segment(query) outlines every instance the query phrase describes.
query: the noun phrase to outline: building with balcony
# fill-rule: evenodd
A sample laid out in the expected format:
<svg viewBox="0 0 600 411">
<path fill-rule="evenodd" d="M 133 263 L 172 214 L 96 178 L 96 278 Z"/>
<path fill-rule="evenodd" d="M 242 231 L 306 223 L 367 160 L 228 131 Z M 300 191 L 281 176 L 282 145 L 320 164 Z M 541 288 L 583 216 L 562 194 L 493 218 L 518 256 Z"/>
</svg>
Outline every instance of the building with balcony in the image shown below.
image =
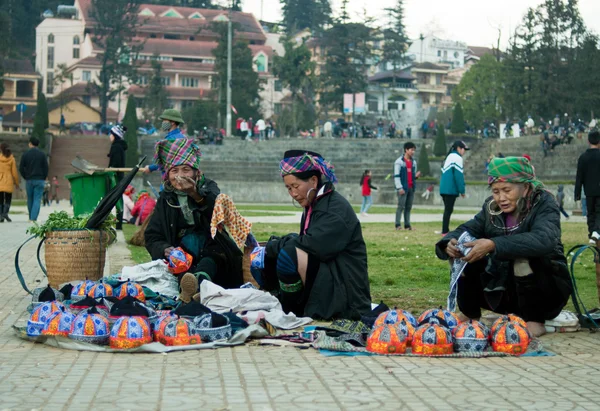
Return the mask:
<svg viewBox="0 0 600 411">
<path fill-rule="evenodd" d="M 156 58 L 162 66 L 163 77 L 162 81 L 166 88 L 170 107 L 182 110 L 200 99 L 214 98 L 216 83 L 215 57 L 212 53 L 220 36 L 211 29 L 212 23 L 232 21 L 237 27 L 235 38 L 248 43 L 253 55 L 253 67 L 259 74 L 263 87 L 261 91 L 262 111 L 265 118 L 272 116 L 284 94 L 272 73 L 271 66 L 274 53 L 272 47 L 267 44 L 268 37 L 255 17 L 249 13 L 147 4 L 142 4 L 139 8 L 140 23 L 132 45 L 141 45 L 141 49 L 136 56 L 131 56 L 131 62 L 138 67 L 138 78 L 135 84 L 123 78 L 122 91 L 108 106 L 121 118 L 124 113 L 127 98 L 130 94 L 143 101 L 146 87 L 153 73 L 151 61 Z M 99 107 L 99 99 L 91 84 L 100 75 L 102 47 L 94 42 L 94 21 L 90 14 L 92 5 L 90 0 L 75 0 L 74 5 L 76 12 L 71 18 L 45 18 L 36 29 L 36 68 L 43 76 L 43 88 L 50 97 L 66 92 L 76 96 L 92 107 Z M 56 82 L 58 64 L 66 64 L 69 80 L 61 84 Z"/>
<path fill-rule="evenodd" d="M 465 63 L 465 57 L 469 49 L 466 43 L 458 41 L 440 39 L 432 35 L 422 36 L 412 42 L 406 54 L 414 63 L 426 63 L 443 64 L 453 68 L 463 67 Z"/>
<path fill-rule="evenodd" d="M 445 83 L 450 68 L 446 65 L 440 65 L 427 62 L 423 63 L 414 64 L 411 69 L 411 73 L 416 79 L 416 87 L 418 91 L 418 96 L 421 100 L 424 107 L 431 106 L 441 106 L 444 98 L 447 94 L 448 87 Z"/>
<path fill-rule="evenodd" d="M 20 103 L 24 103 L 28 107 L 34 108 L 37 102 L 38 84 L 41 80 L 41 76 L 37 74 L 29 60 L 23 59 L 4 59 L 2 63 L 4 74 L 0 79 L 3 83 L 4 91 L 0 98 L 0 116 L 3 116 L 16 110 L 16 106 Z"/>
</svg>

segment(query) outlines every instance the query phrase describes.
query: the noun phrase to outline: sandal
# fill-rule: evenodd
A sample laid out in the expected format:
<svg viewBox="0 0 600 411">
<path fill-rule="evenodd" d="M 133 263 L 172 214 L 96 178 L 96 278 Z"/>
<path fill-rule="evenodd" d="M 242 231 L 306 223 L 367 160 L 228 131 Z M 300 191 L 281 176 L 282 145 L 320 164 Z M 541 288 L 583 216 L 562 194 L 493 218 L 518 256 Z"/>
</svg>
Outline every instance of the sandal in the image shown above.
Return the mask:
<svg viewBox="0 0 600 411">
<path fill-rule="evenodd" d="M 187 304 L 191 301 L 193 296 L 198 292 L 198 279 L 194 274 L 190 273 L 183 274 L 180 284 L 181 291 L 178 299 Z"/>
</svg>

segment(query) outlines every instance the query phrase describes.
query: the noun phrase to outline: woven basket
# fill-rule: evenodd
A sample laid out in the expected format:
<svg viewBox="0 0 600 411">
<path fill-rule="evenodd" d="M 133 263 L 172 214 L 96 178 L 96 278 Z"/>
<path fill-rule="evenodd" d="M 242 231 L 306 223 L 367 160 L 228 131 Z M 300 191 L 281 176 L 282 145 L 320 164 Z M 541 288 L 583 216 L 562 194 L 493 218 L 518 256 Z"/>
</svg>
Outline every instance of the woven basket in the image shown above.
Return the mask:
<svg viewBox="0 0 600 411">
<path fill-rule="evenodd" d="M 105 264 L 106 248 L 109 238 L 107 232 L 98 230 L 69 230 L 67 231 L 52 231 L 46 234 L 45 249 L 45 258 L 48 281 L 51 287 L 58 288 L 59 284 L 77 280 L 83 280 L 87 279 L 95 281 L 102 278 Z"/>
</svg>

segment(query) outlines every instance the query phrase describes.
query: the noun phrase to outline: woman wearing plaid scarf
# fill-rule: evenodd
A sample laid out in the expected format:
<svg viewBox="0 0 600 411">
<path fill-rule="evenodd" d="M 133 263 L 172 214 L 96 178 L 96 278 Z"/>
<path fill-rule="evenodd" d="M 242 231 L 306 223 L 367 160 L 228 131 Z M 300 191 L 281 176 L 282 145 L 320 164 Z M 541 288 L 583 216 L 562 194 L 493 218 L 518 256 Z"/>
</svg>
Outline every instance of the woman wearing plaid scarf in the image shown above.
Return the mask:
<svg viewBox="0 0 600 411">
<path fill-rule="evenodd" d="M 187 304 L 198 291 L 201 280 L 207 279 L 225 288 L 235 288 L 242 285 L 242 253 L 228 234 L 224 231 L 218 231 L 213 240 L 210 233 L 210 224 L 216 199 L 221 191 L 215 182 L 205 177 L 200 168 L 201 151 L 193 140 L 181 138 L 174 140 L 161 140 L 156 144 L 154 161 L 163 171 L 163 180 L 164 188 L 159 197 L 145 232 L 145 245 L 153 260 L 168 259 L 174 248 L 181 247 L 194 258 L 189 273 L 179 276 L 181 290 L 180 299 Z"/>
<path fill-rule="evenodd" d="M 303 209 L 299 233 L 270 239 L 265 250 L 263 277 L 258 279 L 265 289 L 278 291 L 284 311 L 324 319 L 338 318 L 357 319 L 370 311 L 371 300 L 368 276 L 366 247 L 358 218 L 348 201 L 334 189 L 333 183 L 337 182 L 332 166 L 317 153 L 301 150 L 290 150 L 285 153 L 280 165 L 280 171 L 286 188 L 294 203 Z"/>
<path fill-rule="evenodd" d="M 545 334 L 544 322 L 558 316 L 571 294 L 572 286 L 562 243 L 559 210 L 555 199 L 536 178 L 534 170 L 528 159 L 521 157 L 492 158 L 488 168 L 489 182 L 492 194 L 485 202 L 481 211 L 472 219 L 446 235 L 436 246 L 436 254 L 441 259 L 452 259 L 459 258 L 468 263 L 458 282 L 457 303 L 464 319 L 480 319 L 482 308 L 503 314 L 513 313 L 524 318 L 532 335 L 536 337 Z M 456 246 L 458 238 L 465 230 L 478 240 L 464 244 L 472 249 L 464 256 Z"/>
</svg>

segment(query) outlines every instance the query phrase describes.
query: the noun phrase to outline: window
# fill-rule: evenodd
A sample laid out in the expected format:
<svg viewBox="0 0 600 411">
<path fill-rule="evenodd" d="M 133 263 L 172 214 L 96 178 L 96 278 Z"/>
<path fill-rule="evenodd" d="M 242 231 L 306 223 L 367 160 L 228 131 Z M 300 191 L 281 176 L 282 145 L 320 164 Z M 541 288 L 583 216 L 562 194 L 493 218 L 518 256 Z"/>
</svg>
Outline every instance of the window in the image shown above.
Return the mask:
<svg viewBox="0 0 600 411">
<path fill-rule="evenodd" d="M 162 85 L 166 86 L 170 86 L 170 79 L 171 81 L 170 77 L 161 77 L 161 81 Z"/>
<path fill-rule="evenodd" d="M 274 91 L 279 92 L 283 91 L 282 90 L 282 84 L 280 80 L 275 80 L 274 83 Z"/>
<path fill-rule="evenodd" d="M 153 33 L 148 37 L 153 38 L 157 38 L 156 34 Z"/>
<path fill-rule="evenodd" d="M 53 34 L 49 34 L 48 37 L 48 43 L 50 44 L 54 44 L 54 36 Z"/>
<path fill-rule="evenodd" d="M 80 39 L 78 35 L 77 35 L 73 37 L 73 45 L 80 45 Z"/>
<path fill-rule="evenodd" d="M 437 52 L 437 56 L 440 57 L 441 57 L 441 50 L 438 50 Z"/>
<path fill-rule="evenodd" d="M 195 101 L 193 100 L 182 100 L 181 103 L 181 110 L 184 110 L 191 107 L 195 104 Z"/>
<path fill-rule="evenodd" d="M 135 97 L 134 99 L 136 103 L 136 107 L 145 107 L 145 98 L 141 97 Z"/>
<path fill-rule="evenodd" d="M 171 8 L 162 14 L 161 17 L 169 17 L 178 18 L 182 18 L 184 17 L 175 10 Z"/>
<path fill-rule="evenodd" d="M 262 55 L 257 56 L 255 63 L 257 68 L 257 72 L 266 72 L 266 60 L 265 56 L 261 54 Z"/>
<path fill-rule="evenodd" d="M 175 102 L 173 100 L 169 99 L 167 101 L 167 108 L 171 108 L 169 109 L 175 108 Z"/>
<path fill-rule="evenodd" d="M 446 49 L 443 53 L 444 57 L 443 56 L 444 60 L 447 60 L 448 56 L 448 53 Z"/>
<path fill-rule="evenodd" d="M 91 71 L 87 70 L 83 70 L 85 71 L 82 71 L 82 81 L 88 82 L 91 81 Z"/>
<path fill-rule="evenodd" d="M 80 57 L 80 49 L 78 48 L 73 48 L 73 58 L 75 59 L 79 59 Z"/>
<path fill-rule="evenodd" d="M 281 114 L 282 110 L 282 104 L 280 103 L 274 103 L 274 114 L 278 115 Z"/>
<path fill-rule="evenodd" d="M 144 8 L 139 14 L 143 16 L 155 16 L 155 15 L 152 11 L 147 8 Z"/>
<path fill-rule="evenodd" d="M 53 72 L 49 72 L 47 73 L 46 82 L 47 80 L 46 93 L 49 94 L 53 94 L 54 82 L 54 74 Z"/>
<path fill-rule="evenodd" d="M 441 85 L 442 83 L 442 75 L 438 74 L 436 76 L 436 85 Z"/>
<path fill-rule="evenodd" d="M 176 40 L 180 39 L 180 36 L 178 35 L 168 34 L 164 34 L 164 39 L 169 39 Z"/>
<path fill-rule="evenodd" d="M 204 19 L 204 17 L 198 12 L 196 12 L 192 14 L 187 18 L 190 19 Z"/>
<path fill-rule="evenodd" d="M 454 57 L 457 58 L 459 57 L 459 53 L 458 52 L 454 52 Z"/>
<path fill-rule="evenodd" d="M 194 36 L 190 36 L 189 39 L 189 41 L 194 41 L 195 39 L 195 37 Z"/>
<path fill-rule="evenodd" d="M 48 48 L 47 63 L 47 67 L 51 69 L 55 68 L 54 67 L 54 47 L 50 47 Z"/>
<path fill-rule="evenodd" d="M 86 105 L 90 106 L 91 104 L 91 96 L 89 95 L 84 95 L 82 96 L 82 100 Z"/>
<path fill-rule="evenodd" d="M 213 21 L 220 22 L 228 22 L 229 20 L 225 15 L 221 14 L 213 19 Z"/>
<path fill-rule="evenodd" d="M 200 81 L 196 78 L 186 77 L 182 77 L 180 81 L 182 87 L 197 88 L 198 88 L 199 82 Z"/>
<path fill-rule="evenodd" d="M 367 104 L 368 106 L 368 111 L 371 112 L 378 112 L 379 110 L 378 104 L 378 100 L 368 100 Z"/>
<path fill-rule="evenodd" d="M 24 98 L 33 98 L 34 86 L 34 82 L 32 81 L 20 80 L 16 82 L 16 97 L 19 98 L 19 97 Z"/>
<path fill-rule="evenodd" d="M 149 81 L 148 76 L 146 75 L 141 75 L 138 77 L 137 84 L 140 85 L 147 85 Z"/>
</svg>

